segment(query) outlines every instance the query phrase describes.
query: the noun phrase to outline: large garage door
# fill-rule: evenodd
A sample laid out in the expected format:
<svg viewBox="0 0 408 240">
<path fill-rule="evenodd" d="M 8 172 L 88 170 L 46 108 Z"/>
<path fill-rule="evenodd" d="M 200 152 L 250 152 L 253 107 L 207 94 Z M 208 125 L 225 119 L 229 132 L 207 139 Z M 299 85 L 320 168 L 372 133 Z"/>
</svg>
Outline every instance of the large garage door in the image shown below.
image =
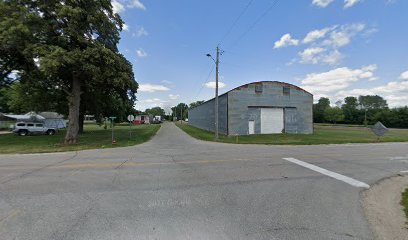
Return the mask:
<svg viewBox="0 0 408 240">
<path fill-rule="evenodd" d="M 283 109 L 281 108 L 261 108 L 261 134 L 278 133 L 282 133 L 284 126 L 283 113 Z"/>
</svg>

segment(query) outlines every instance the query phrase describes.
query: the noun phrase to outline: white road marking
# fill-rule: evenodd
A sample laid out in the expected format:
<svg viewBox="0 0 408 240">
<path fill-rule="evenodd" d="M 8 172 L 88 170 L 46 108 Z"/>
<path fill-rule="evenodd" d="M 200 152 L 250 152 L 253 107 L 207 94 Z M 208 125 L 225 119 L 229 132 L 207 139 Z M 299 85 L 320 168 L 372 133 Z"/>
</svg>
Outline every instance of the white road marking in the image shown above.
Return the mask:
<svg viewBox="0 0 408 240">
<path fill-rule="evenodd" d="M 408 170 L 403 170 L 405 171 L 399 171 L 402 173 L 408 173 Z"/>
<path fill-rule="evenodd" d="M 365 183 L 346 176 L 336 173 L 320 167 L 299 160 L 294 158 L 283 158 L 283 159 L 296 164 L 315 171 L 328 176 L 344 182 L 356 187 L 369 188 L 371 187 L 369 185 Z"/>
<path fill-rule="evenodd" d="M 394 161 L 407 162 L 408 164 L 408 153 L 406 156 L 402 156 L 390 157 L 388 158 L 392 161 Z"/>
</svg>

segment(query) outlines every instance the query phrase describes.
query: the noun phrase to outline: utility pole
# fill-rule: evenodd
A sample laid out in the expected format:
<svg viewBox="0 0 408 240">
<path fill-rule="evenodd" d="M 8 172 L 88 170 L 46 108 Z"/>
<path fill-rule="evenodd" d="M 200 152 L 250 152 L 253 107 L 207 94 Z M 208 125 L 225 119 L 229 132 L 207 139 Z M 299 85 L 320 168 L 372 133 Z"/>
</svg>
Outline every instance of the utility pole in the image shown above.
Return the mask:
<svg viewBox="0 0 408 240">
<path fill-rule="evenodd" d="M 183 122 L 183 108 L 181 104 L 181 125 Z"/>
<path fill-rule="evenodd" d="M 217 45 L 216 52 L 216 59 L 215 63 L 216 65 L 216 80 L 215 97 L 215 140 L 218 140 L 219 138 L 218 118 L 219 103 L 218 100 L 218 86 L 219 64 L 219 48 Z"/>
<path fill-rule="evenodd" d="M 364 123 L 365 127 L 367 127 L 367 109 L 368 111 L 367 107 L 365 110 L 365 114 Z"/>
<path fill-rule="evenodd" d="M 218 45 L 216 48 L 216 59 L 215 59 L 210 55 L 212 54 L 208 54 L 205 56 L 209 57 L 215 62 L 216 66 L 216 78 L 215 97 L 215 102 L 214 109 L 215 113 L 214 114 L 215 120 L 214 125 L 215 123 L 215 140 L 217 140 L 219 139 L 219 135 L 218 112 L 219 107 L 218 94 L 218 86 L 219 80 L 218 82 L 219 76 L 219 60 L 220 50 Z M 221 56 L 223 53 L 223 51 L 221 51 Z"/>
</svg>

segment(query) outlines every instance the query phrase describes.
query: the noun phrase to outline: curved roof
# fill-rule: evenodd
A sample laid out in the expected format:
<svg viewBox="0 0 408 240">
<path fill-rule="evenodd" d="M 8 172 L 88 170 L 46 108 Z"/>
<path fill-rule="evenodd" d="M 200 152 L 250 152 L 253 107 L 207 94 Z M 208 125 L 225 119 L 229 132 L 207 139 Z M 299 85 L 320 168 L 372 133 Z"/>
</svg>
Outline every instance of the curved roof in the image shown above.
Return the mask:
<svg viewBox="0 0 408 240">
<path fill-rule="evenodd" d="M 239 90 L 240 88 L 244 88 L 249 87 L 247 86 L 253 84 L 268 83 L 277 83 L 283 86 L 287 86 L 294 89 L 302 91 L 313 96 L 311 93 L 295 85 L 283 82 L 275 81 L 256 81 L 258 82 L 253 82 L 245 84 L 242 85 L 234 88 L 220 95 L 219 96 L 219 97 L 229 93 L 235 90 Z M 203 102 L 202 104 L 198 105 L 193 108 L 191 109 L 193 109 L 214 99 L 215 98 L 212 98 L 208 100 Z"/>
<path fill-rule="evenodd" d="M 235 90 L 239 90 L 241 88 L 245 88 L 249 85 L 253 84 L 268 83 L 277 83 L 283 86 L 287 86 L 291 88 L 305 92 L 311 95 L 314 95 L 309 92 L 295 85 L 283 82 L 275 81 L 260 81 L 256 82 L 253 82 L 245 84 L 242 85 L 232 89 L 223 94 L 221 95 L 223 95 Z"/>
</svg>

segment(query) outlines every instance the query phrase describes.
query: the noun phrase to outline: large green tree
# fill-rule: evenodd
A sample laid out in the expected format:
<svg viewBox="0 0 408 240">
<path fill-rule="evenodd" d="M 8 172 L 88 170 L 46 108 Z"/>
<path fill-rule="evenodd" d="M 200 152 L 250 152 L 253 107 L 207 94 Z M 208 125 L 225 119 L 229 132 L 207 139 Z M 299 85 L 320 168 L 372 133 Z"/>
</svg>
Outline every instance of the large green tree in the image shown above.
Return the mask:
<svg viewBox="0 0 408 240">
<path fill-rule="evenodd" d="M 204 103 L 206 101 L 200 100 L 202 101 L 197 101 L 190 103 L 189 108 L 190 109 L 200 105 Z"/>
<path fill-rule="evenodd" d="M 154 116 L 165 116 L 165 110 L 160 107 L 154 107 L 150 109 L 147 109 L 145 110 L 146 114 L 150 114 Z"/>
<path fill-rule="evenodd" d="M 0 108 L 5 109 L 0 111 L 6 112 L 21 113 L 26 113 L 30 111 L 56 111 L 60 113 L 67 113 L 67 105 L 60 103 L 66 101 L 63 95 L 63 92 L 56 89 L 50 89 L 49 86 L 45 86 L 41 85 L 42 82 L 38 81 L 31 83 L 22 83 L 19 81 L 14 81 L 11 85 L 4 87 L 0 90 Z"/>
<path fill-rule="evenodd" d="M 189 108 L 187 104 L 185 103 L 180 103 L 173 107 L 171 108 L 173 115 L 174 116 L 178 118 L 176 119 L 183 120 L 187 118 L 188 118 L 188 108 Z"/>
<path fill-rule="evenodd" d="M 329 107 L 325 109 L 324 116 L 325 120 L 332 123 L 336 124 L 337 123 L 344 120 L 344 116 L 343 111 L 340 107 Z"/>
<path fill-rule="evenodd" d="M 9 105 L 10 99 L 9 88 L 7 88 L 3 87 L 5 88 L 0 88 L 0 113 L 8 113 L 10 112 L 10 108 Z"/>
<path fill-rule="evenodd" d="M 327 98 L 321 97 L 316 104 L 313 105 L 313 118 L 314 122 L 316 122 L 321 123 L 325 121 L 325 110 L 330 107 L 330 100 Z"/>
<path fill-rule="evenodd" d="M 368 95 L 364 96 L 359 96 L 359 98 L 358 98 L 360 106 L 364 109 L 381 109 L 388 108 L 388 105 L 386 100 L 380 96 L 376 95 Z"/>
<path fill-rule="evenodd" d="M 362 119 L 362 112 L 363 111 L 359 110 L 359 103 L 357 98 L 355 97 L 349 96 L 344 99 L 344 103 L 341 107 L 343 111 L 344 115 L 344 122 L 356 124 L 357 123 L 361 123 Z"/>
<path fill-rule="evenodd" d="M 361 116 L 362 114 L 364 120 L 363 121 L 364 125 L 366 125 L 369 123 L 373 123 L 374 119 L 376 113 L 382 110 L 388 109 L 388 105 L 386 100 L 380 96 L 376 95 L 367 95 L 363 96 L 359 96 L 358 98 L 359 102 L 359 107 L 361 110 Z"/>
<path fill-rule="evenodd" d="M 65 96 L 69 123 L 65 138 L 65 142 L 69 144 L 78 142 L 81 103 L 83 106 L 84 100 L 91 99 L 92 105 L 97 105 L 96 97 L 103 97 L 105 105 L 111 106 L 116 103 L 107 104 L 110 100 L 121 99 L 125 106 L 135 100 L 137 85 L 134 78 L 131 64 L 118 51 L 119 33 L 122 29 L 123 22 L 118 14 L 113 13 L 110 0 L 91 1 L 87 0 L 46 1 L 12 0 L 5 0 L 0 2 L 0 49 L 1 85 L 10 84 L 14 79 L 10 75 L 17 70 L 21 84 L 36 84 L 49 85 L 52 90 L 59 89 Z"/>
</svg>

